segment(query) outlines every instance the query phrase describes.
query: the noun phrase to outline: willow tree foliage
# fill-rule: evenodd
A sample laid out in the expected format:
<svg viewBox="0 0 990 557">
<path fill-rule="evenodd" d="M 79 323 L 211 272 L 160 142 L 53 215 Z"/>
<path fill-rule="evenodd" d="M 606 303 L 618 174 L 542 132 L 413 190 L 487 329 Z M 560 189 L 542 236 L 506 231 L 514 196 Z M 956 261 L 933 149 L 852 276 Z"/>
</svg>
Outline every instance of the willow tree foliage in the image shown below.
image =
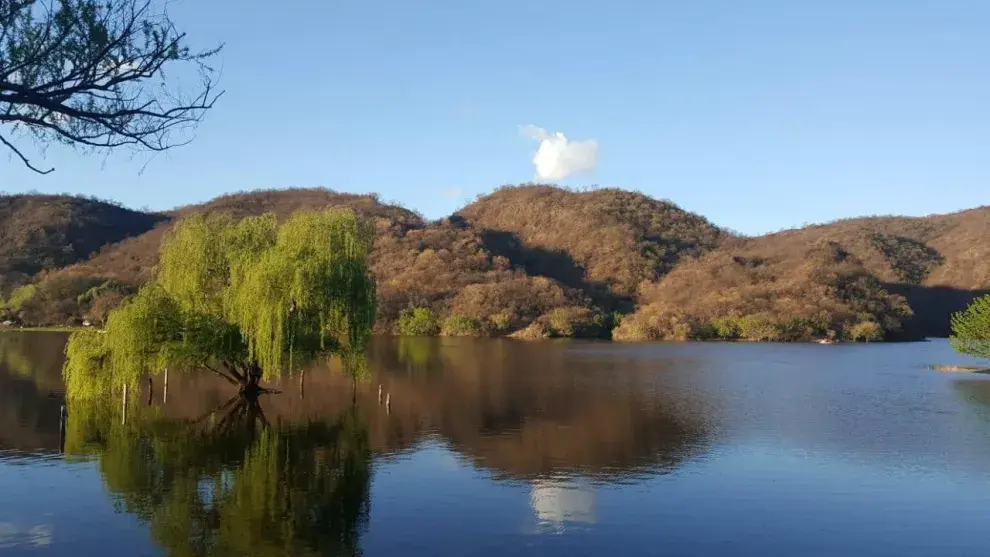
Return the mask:
<svg viewBox="0 0 990 557">
<path fill-rule="evenodd" d="M 990 358 L 990 294 L 974 301 L 967 309 L 952 316 L 951 321 L 952 335 L 950 339 L 953 347 L 959 352 L 982 358 Z"/>
<path fill-rule="evenodd" d="M 316 359 L 338 354 L 351 372 L 358 367 L 374 321 L 376 309 L 375 286 L 366 261 L 374 231 L 349 210 L 299 212 L 280 225 L 273 215 L 246 218 L 238 221 L 226 215 L 193 216 L 179 222 L 163 242 L 156 278 L 108 316 L 105 331 L 78 331 L 70 337 L 64 371 L 68 392 L 75 396 L 96 396 L 126 384 L 135 385 L 142 374 L 174 370 L 203 370 L 217 374 L 248 394 L 258 394 L 260 381 L 274 379 L 289 370 L 304 367 Z"/>
</svg>

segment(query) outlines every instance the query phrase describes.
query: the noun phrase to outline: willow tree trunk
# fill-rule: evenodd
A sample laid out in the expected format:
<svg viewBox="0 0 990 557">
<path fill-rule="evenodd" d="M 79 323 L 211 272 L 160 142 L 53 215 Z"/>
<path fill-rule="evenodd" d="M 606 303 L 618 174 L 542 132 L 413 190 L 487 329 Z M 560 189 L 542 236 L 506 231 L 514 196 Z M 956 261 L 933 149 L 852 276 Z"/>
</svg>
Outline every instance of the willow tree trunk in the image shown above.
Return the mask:
<svg viewBox="0 0 990 557">
<path fill-rule="evenodd" d="M 250 400 L 256 400 L 259 395 L 264 391 L 260 386 L 260 382 L 262 377 L 262 371 L 258 366 L 253 366 L 245 372 L 243 381 L 241 383 L 240 394 Z"/>
</svg>

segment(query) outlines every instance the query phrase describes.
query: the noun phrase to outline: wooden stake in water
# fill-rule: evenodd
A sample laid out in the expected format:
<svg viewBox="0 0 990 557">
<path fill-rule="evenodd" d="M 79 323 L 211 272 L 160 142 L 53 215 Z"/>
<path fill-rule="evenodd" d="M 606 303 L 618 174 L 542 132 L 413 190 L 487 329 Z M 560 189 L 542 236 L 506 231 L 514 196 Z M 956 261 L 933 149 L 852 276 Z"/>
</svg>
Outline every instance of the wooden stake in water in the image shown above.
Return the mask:
<svg viewBox="0 0 990 557">
<path fill-rule="evenodd" d="M 383 393 L 381 384 L 379 384 L 378 387 L 378 403 L 381 404 L 382 400 L 382 395 Z"/>
<path fill-rule="evenodd" d="M 153 382 L 151 377 L 149 376 L 147 379 L 148 386 L 148 390 L 147 405 L 150 406 L 152 405 L 153 393 Z"/>
<path fill-rule="evenodd" d="M 126 424 L 127 412 L 128 385 L 124 384 L 123 388 L 122 397 L 122 424 Z"/>
<path fill-rule="evenodd" d="M 386 394 L 385 404 L 387 412 L 388 413 L 390 413 L 390 392 Z"/>
<path fill-rule="evenodd" d="M 163 405 L 167 402 L 168 383 L 168 368 L 165 368 L 164 372 L 163 389 L 163 396 L 162 403 Z"/>
<path fill-rule="evenodd" d="M 66 422 L 67 416 L 66 407 L 63 403 L 60 408 L 59 433 L 59 452 L 64 453 L 65 442 L 66 432 Z"/>
</svg>

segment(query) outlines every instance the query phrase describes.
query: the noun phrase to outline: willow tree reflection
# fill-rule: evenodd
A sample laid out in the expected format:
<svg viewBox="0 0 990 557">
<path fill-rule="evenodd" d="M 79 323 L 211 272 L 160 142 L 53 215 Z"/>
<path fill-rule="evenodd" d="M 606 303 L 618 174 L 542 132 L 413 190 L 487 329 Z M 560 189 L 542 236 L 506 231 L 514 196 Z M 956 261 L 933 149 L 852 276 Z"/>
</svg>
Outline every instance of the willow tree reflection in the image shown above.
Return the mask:
<svg viewBox="0 0 990 557">
<path fill-rule="evenodd" d="M 61 369 L 64 358 L 62 352 L 66 336 L 62 333 L 18 332 L 0 332 L 0 370 L 11 376 L 32 380 L 39 391 L 61 391 L 63 387 Z"/>
<path fill-rule="evenodd" d="M 367 426 L 353 407 L 332 419 L 295 426 L 269 425 L 258 402 L 236 397 L 225 407 L 198 420 L 179 420 L 164 418 L 161 408 L 132 404 L 126 422 L 121 421 L 120 408 L 94 399 L 70 399 L 70 417 L 65 448 L 68 455 L 95 455 L 108 490 L 116 496 L 119 507 L 148 523 L 154 540 L 174 556 L 257 555 L 345 555 L 359 553 L 359 538 L 368 523 L 371 462 Z"/>
<path fill-rule="evenodd" d="M 62 383 L 61 379 L 62 353 L 65 335 L 53 333 L 0 332 L 0 449 L 27 450 L 57 450 L 59 437 L 59 410 L 62 403 Z"/>
</svg>

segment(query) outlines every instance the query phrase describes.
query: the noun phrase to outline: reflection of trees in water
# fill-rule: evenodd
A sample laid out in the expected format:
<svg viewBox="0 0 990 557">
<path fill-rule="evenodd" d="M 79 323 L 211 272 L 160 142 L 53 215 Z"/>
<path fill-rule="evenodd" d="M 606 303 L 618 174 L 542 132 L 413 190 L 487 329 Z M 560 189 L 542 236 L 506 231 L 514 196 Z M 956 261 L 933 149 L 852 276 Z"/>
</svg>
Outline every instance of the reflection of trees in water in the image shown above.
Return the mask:
<svg viewBox="0 0 990 557">
<path fill-rule="evenodd" d="M 357 406 L 364 416 L 370 448 L 381 455 L 413 447 L 427 434 L 438 433 L 475 464 L 508 477 L 531 479 L 573 474 L 611 481 L 672 470 L 684 460 L 702 453 L 711 439 L 712 422 L 707 405 L 675 380 L 685 374 L 657 372 L 658 365 L 691 365 L 687 363 L 592 361 L 567 351 L 566 345 L 492 340 L 491 339 L 375 339 L 368 353 L 373 378 L 357 385 Z M 324 365 L 306 373 L 305 397 L 301 397 L 299 375 L 272 384 L 283 393 L 264 398 L 265 416 L 270 423 L 335 422 L 339 409 L 352 407 L 352 382 Z M 187 376 L 177 374 L 170 378 L 168 403 L 162 408 L 160 382 L 156 383 L 154 406 L 171 417 L 192 420 L 223 405 L 229 396 L 230 386 L 207 375 Z M 51 407 L 45 410 L 53 449 L 57 446 L 59 401 L 51 398 Z M 56 381 L 60 376 L 61 340 L 58 347 L 49 347 L 28 358 L 42 362 L 53 353 L 59 358 L 51 364 Z M 378 383 L 392 396 L 390 413 L 377 403 Z M 146 401 L 146 392 L 133 393 L 134 403 Z M 81 417 L 71 412 L 70 427 Z M 0 389 L 0 398 L 10 392 Z M 119 411 L 119 400 L 111 408 Z M 222 412 L 212 418 L 221 421 Z"/>
<path fill-rule="evenodd" d="M 653 383 L 656 371 L 623 367 L 607 368 L 601 361 L 593 363 L 567 353 L 565 345 L 483 340 L 403 339 L 403 343 L 379 342 L 371 345 L 370 358 L 381 383 L 393 394 L 392 417 L 433 428 L 477 464 L 511 477 L 536 478 L 571 473 L 608 480 L 668 471 L 703 451 L 712 431 L 702 405 L 685 391 L 666 392 Z"/>
<path fill-rule="evenodd" d="M 23 450 L 54 449 L 58 447 L 59 410 L 62 398 L 61 368 L 65 335 L 56 333 L 0 332 L 0 449 L 18 449 Z"/>
<path fill-rule="evenodd" d="M 239 399 L 200 420 L 165 419 L 161 408 L 132 404 L 125 424 L 116 405 L 72 402 L 65 451 L 71 455 L 98 455 L 98 465 L 109 491 L 115 495 L 121 508 L 148 523 L 154 539 L 172 555 L 317 555 L 358 553 L 358 540 L 367 523 L 369 513 L 370 453 L 366 424 L 353 408 L 329 420 L 288 427 L 267 424 L 258 404 Z"/>
<path fill-rule="evenodd" d="M 62 391 L 61 365 L 64 360 L 63 348 L 66 336 L 62 333 L 12 332 L 0 332 L 0 373 L 33 380 L 39 391 Z"/>
<path fill-rule="evenodd" d="M 32 377 L 34 369 L 34 365 L 25 352 L 27 347 L 25 346 L 30 338 L 21 333 L 4 333 L 0 335 L 0 368 L 5 369 L 9 373 L 15 376 L 26 377 Z"/>
<path fill-rule="evenodd" d="M 663 473 L 674 469 L 684 460 L 702 453 L 711 439 L 712 426 L 706 405 L 688 389 L 678 387 L 675 374 L 657 374 L 656 365 L 593 362 L 568 353 L 565 345 L 488 340 L 376 338 L 368 352 L 373 378 L 357 385 L 357 405 L 367 422 L 371 449 L 381 455 L 412 448 L 427 435 L 437 433 L 451 443 L 452 449 L 499 476 L 531 479 L 573 474 L 609 481 L 634 479 L 637 475 Z M 293 422 L 333 419 L 337 409 L 352 406 L 352 383 L 347 377 L 324 366 L 306 372 L 305 397 L 300 396 L 298 376 L 271 385 L 282 392 L 264 399 L 267 420 Z M 206 376 L 173 378 L 167 406 L 168 415 L 192 419 L 222 404 L 229 387 Z M 392 396 L 390 412 L 377 402 L 378 383 Z"/>
</svg>

